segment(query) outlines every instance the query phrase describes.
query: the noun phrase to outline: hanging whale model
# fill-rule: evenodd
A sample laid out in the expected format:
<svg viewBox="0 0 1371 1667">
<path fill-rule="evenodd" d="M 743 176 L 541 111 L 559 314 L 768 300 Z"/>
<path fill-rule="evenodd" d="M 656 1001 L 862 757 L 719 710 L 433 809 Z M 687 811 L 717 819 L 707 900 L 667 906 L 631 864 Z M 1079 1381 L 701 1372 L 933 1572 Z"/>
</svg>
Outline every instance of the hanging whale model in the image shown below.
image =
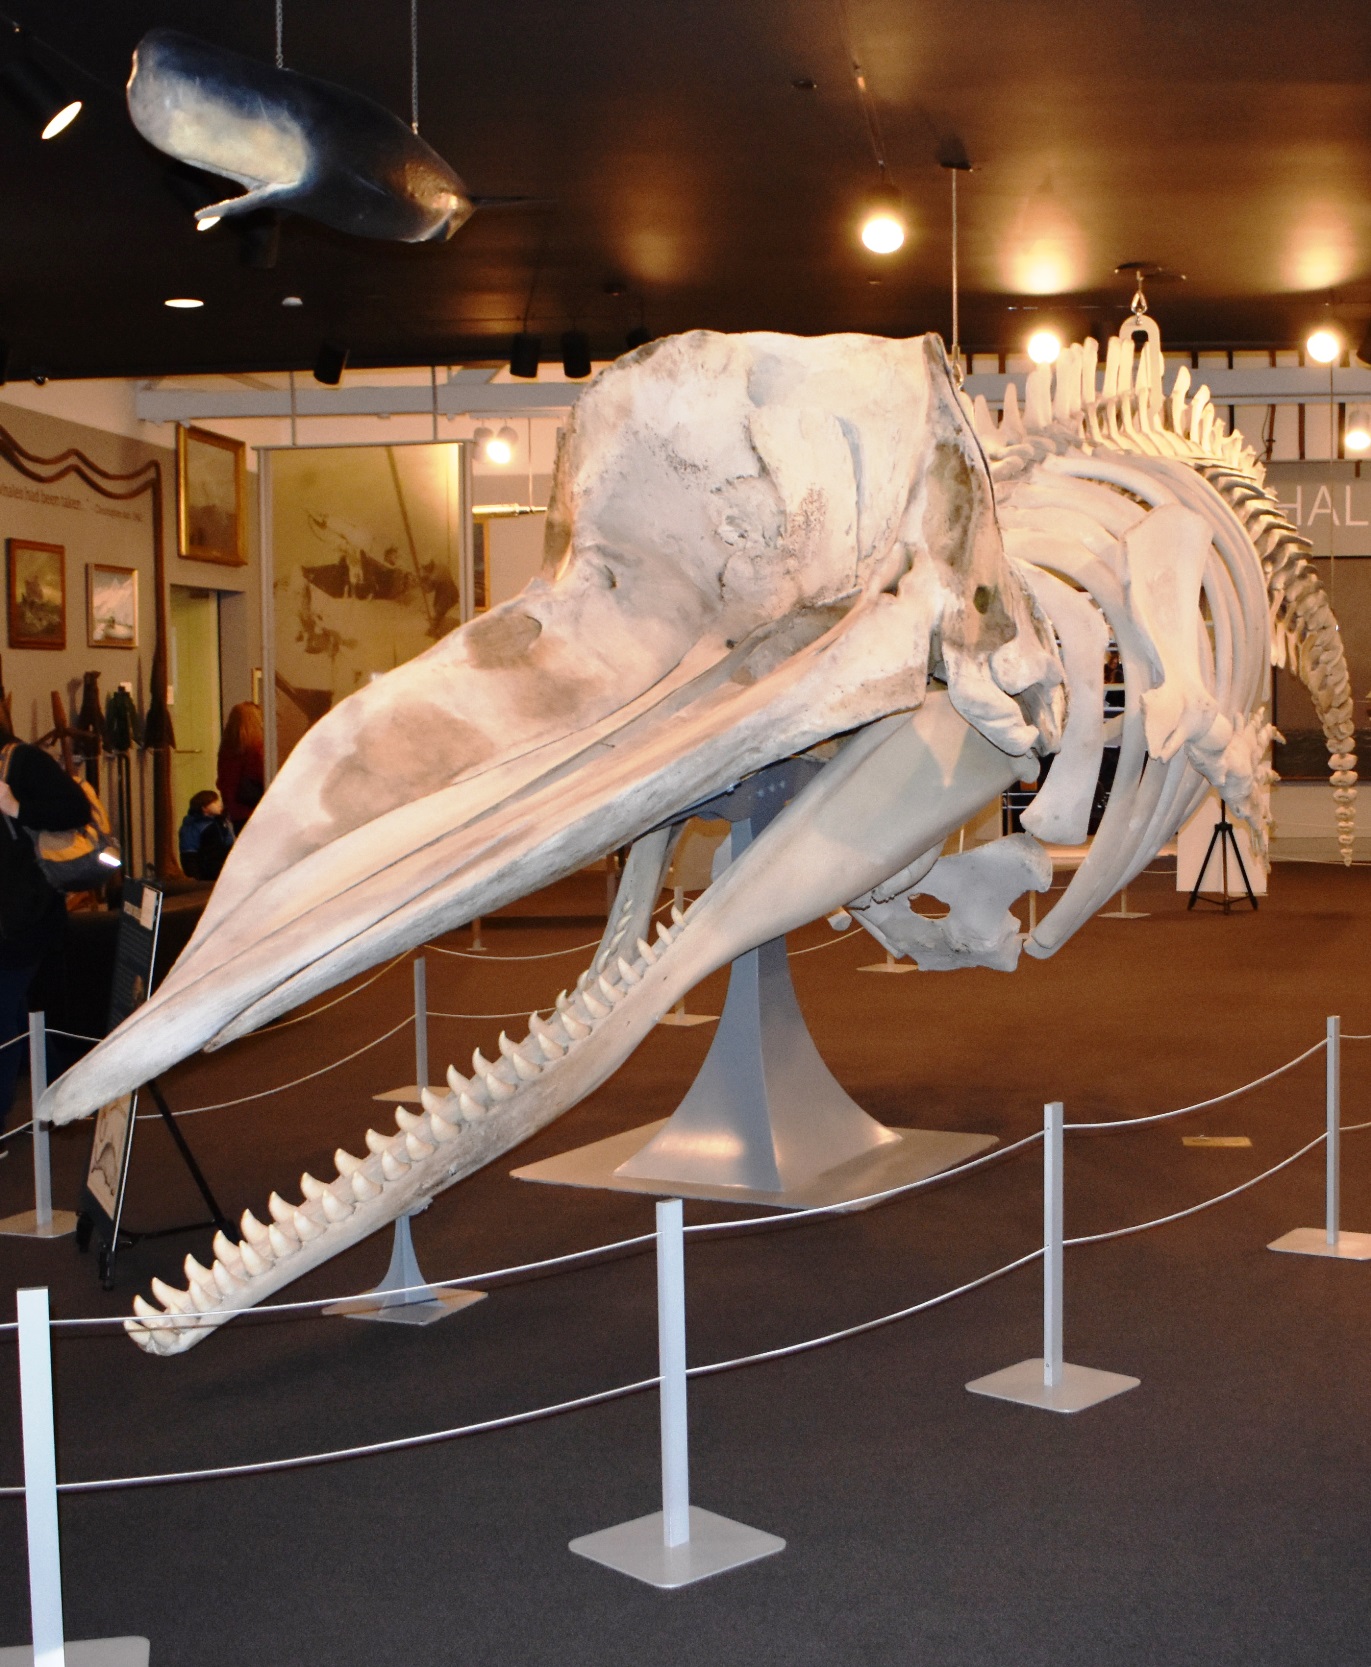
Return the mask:
<svg viewBox="0 0 1371 1667">
<path fill-rule="evenodd" d="M 127 92 L 128 111 L 138 132 L 157 149 L 179 161 L 241 183 L 246 193 L 198 209 L 196 218 L 243 216 L 263 208 L 298 214 L 352 235 L 402 242 L 445 241 L 472 215 L 474 204 L 456 173 L 396 115 L 363 96 L 337 85 L 263 63 L 166 28 L 149 30 L 135 51 Z"/>
</svg>

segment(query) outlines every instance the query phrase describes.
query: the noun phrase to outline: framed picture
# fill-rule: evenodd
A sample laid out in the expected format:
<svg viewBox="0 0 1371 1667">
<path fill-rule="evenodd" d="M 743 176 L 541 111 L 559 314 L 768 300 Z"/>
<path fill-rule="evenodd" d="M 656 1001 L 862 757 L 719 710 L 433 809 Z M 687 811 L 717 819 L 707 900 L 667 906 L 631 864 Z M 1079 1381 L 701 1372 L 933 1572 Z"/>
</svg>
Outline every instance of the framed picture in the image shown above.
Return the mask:
<svg viewBox="0 0 1371 1667">
<path fill-rule="evenodd" d="M 65 547 L 11 538 L 7 542 L 8 556 L 8 637 L 11 648 L 65 649 L 66 643 Z"/>
<path fill-rule="evenodd" d="M 182 558 L 234 566 L 246 565 L 245 484 L 245 444 L 239 441 L 195 427 L 177 426 L 178 550 Z"/>
<path fill-rule="evenodd" d="M 88 647 L 134 648 L 138 645 L 138 590 L 136 569 L 102 564 L 87 564 Z"/>
</svg>

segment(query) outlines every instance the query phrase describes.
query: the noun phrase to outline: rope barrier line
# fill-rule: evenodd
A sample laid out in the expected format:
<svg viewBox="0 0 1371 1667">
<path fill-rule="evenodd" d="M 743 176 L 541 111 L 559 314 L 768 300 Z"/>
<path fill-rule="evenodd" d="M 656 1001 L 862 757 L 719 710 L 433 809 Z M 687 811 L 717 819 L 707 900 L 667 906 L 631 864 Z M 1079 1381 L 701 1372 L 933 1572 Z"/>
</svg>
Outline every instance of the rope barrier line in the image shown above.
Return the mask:
<svg viewBox="0 0 1371 1667">
<path fill-rule="evenodd" d="M 807 1219 L 849 1212 L 947 1181 L 1003 1158 L 1043 1139 L 1040 1129 L 1018 1141 L 933 1175 L 841 1203 L 736 1220 L 693 1224 L 683 1229 L 687 1237 L 765 1229 L 782 1229 Z M 419 1285 L 394 1288 L 386 1294 L 391 1299 L 430 1291 L 490 1283 L 528 1273 L 537 1273 L 645 1247 L 656 1240 L 654 1231 L 610 1243 L 539 1260 L 442 1280 L 426 1280 Z M 307 1313 L 366 1296 L 371 1292 L 356 1292 L 346 1295 L 273 1304 L 261 1303 L 234 1313 L 232 1317 L 245 1319 Z M 52 1330 L 82 1330 L 124 1326 L 126 1316 L 89 1316 L 51 1321 Z M 199 1315 L 170 1316 L 163 1329 L 194 1329 L 203 1322 Z M 202 1317 L 207 1327 L 227 1323 L 217 1314 Z M 0 1324 L 0 1332 L 15 1329 L 15 1322 Z"/>
<path fill-rule="evenodd" d="M 405 1028 L 413 1025 L 413 1015 L 409 1014 L 383 1034 L 350 1053 L 290 1082 L 226 1101 L 174 1111 L 172 1115 L 178 1118 L 244 1104 L 283 1092 L 326 1074 L 384 1042 Z M 158 1119 L 160 1113 L 139 1113 L 138 1121 Z"/>
<path fill-rule="evenodd" d="M 0 1143 L 7 1141 L 30 1129 L 34 1126 L 34 1121 L 31 1117 L 27 1122 L 17 1126 L 13 1129 L 0 1133 Z"/>
<path fill-rule="evenodd" d="M 23 1041 L 28 1041 L 28 1031 L 23 1031 L 0 1045 L 0 1052 Z M 59 1032 L 58 1034 L 67 1034 Z"/>
<path fill-rule="evenodd" d="M 523 1412 L 430 1432 L 284 1459 L 188 1471 L 156 1473 L 58 1484 L 59 1493 L 84 1493 L 270 1473 L 415 1448 L 494 1430 L 504 1429 L 619 1399 L 657 1387 L 661 1379 L 656 1376 Z M 707 1377 L 813 1350 L 899 1321 L 946 1303 L 1042 1258 L 1043 1251 L 1039 1248 L 961 1285 L 891 1313 L 798 1343 L 687 1369 L 687 1377 Z M 2 1487 L 0 1497 L 23 1496 L 24 1487 Z"/>
<path fill-rule="evenodd" d="M 101 1042 L 104 1038 L 69 1031 L 45 1025 L 45 1034 L 95 1043 Z M 11 1045 L 6 1042 L 5 1046 Z"/>
<path fill-rule="evenodd" d="M 368 979 L 320 1006 L 281 1021 L 262 1027 L 250 1034 L 265 1035 L 292 1026 L 321 1014 L 368 988 L 408 957 L 407 951 L 394 958 Z"/>
<path fill-rule="evenodd" d="M 1303 1052 L 1264 1075 L 1229 1091 L 1205 1100 L 1173 1110 L 1130 1119 L 1119 1119 L 1088 1123 L 1064 1123 L 1064 1132 L 1111 1130 L 1145 1126 L 1178 1117 L 1225 1102 L 1269 1082 L 1291 1070 L 1325 1048 L 1326 1042 L 1322 1039 Z"/>
</svg>

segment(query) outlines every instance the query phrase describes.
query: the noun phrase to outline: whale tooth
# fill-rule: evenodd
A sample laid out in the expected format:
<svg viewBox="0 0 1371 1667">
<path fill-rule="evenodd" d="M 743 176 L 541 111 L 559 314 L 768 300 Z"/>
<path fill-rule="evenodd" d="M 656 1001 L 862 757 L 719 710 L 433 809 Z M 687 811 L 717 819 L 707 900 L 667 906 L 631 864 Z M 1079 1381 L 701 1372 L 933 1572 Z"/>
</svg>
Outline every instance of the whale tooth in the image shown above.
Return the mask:
<svg viewBox="0 0 1371 1667">
<path fill-rule="evenodd" d="M 266 1226 L 255 1218 L 250 1210 L 244 1210 L 240 1224 L 246 1241 L 259 1248 L 268 1242 L 268 1230 Z"/>
<path fill-rule="evenodd" d="M 492 1103 L 503 1101 L 513 1097 L 518 1091 L 513 1085 L 506 1083 L 491 1070 L 482 1077 L 482 1086 L 491 1099 Z"/>
<path fill-rule="evenodd" d="M 658 958 L 657 951 L 645 940 L 640 937 L 637 941 L 637 947 L 640 959 L 648 966 L 654 965 Z"/>
<path fill-rule="evenodd" d="M 395 1115 L 398 1128 L 402 1131 L 409 1131 L 419 1126 L 423 1120 L 423 1113 L 415 1113 L 403 1106 L 397 1106 Z M 420 1089 L 421 1097 L 424 1090 Z"/>
<path fill-rule="evenodd" d="M 136 1314 L 144 1319 L 158 1320 L 165 1317 L 164 1310 L 157 1309 L 144 1298 L 140 1293 L 136 1293 L 132 1300 L 132 1305 Z"/>
<path fill-rule="evenodd" d="M 299 1239 L 282 1224 L 273 1222 L 267 1230 L 271 1247 L 278 1261 L 294 1254 L 300 1247 Z"/>
<path fill-rule="evenodd" d="M 295 1207 L 285 1202 L 274 1190 L 270 1195 L 268 1201 L 269 1211 L 274 1221 L 283 1225 L 289 1225 L 293 1216 Z"/>
<path fill-rule="evenodd" d="M 191 1281 L 189 1288 L 190 1299 L 195 1311 L 201 1314 L 212 1311 L 219 1306 L 219 1292 L 212 1282 L 209 1290 L 195 1281 Z"/>
<path fill-rule="evenodd" d="M 447 1066 L 446 1078 L 453 1096 L 460 1095 L 469 1085 L 469 1080 L 456 1071 L 453 1065 Z"/>
<path fill-rule="evenodd" d="M 186 1314 L 193 1311 L 189 1293 L 173 1289 L 154 1275 L 150 1282 L 153 1293 L 167 1311 L 178 1314 Z"/>
<path fill-rule="evenodd" d="M 429 1125 L 431 1133 L 438 1144 L 447 1143 L 457 1138 L 461 1130 L 461 1123 L 441 1114 L 434 1110 L 429 1111 Z"/>
<path fill-rule="evenodd" d="M 352 1214 L 355 1207 L 354 1203 L 340 1199 L 332 1190 L 328 1190 L 323 1194 L 320 1202 L 324 1215 L 329 1222 L 338 1223 Z"/>
<path fill-rule="evenodd" d="M 494 1065 L 482 1055 L 478 1047 L 473 1053 L 472 1060 L 475 1079 L 482 1081 L 494 1071 Z"/>
<path fill-rule="evenodd" d="M 240 1247 L 240 1254 L 245 1271 L 251 1277 L 260 1277 L 268 1271 L 274 1258 L 269 1253 L 265 1254 L 246 1241 Z"/>
<path fill-rule="evenodd" d="M 560 1022 L 567 1035 L 570 1043 L 582 1040 L 591 1033 L 591 1027 L 579 1019 L 571 1012 L 567 1011 L 560 1015 Z"/>
<path fill-rule="evenodd" d="M 474 1099 L 469 1093 L 463 1092 L 458 1097 L 459 1108 L 465 1118 L 469 1121 L 477 1121 L 489 1115 L 489 1107 Z"/>
<path fill-rule="evenodd" d="M 432 1154 L 436 1148 L 418 1137 L 412 1130 L 406 1132 L 404 1143 L 406 1152 L 412 1161 L 418 1161 Z"/>
<path fill-rule="evenodd" d="M 531 1033 L 547 1063 L 552 1063 L 560 1059 L 564 1056 L 566 1049 L 558 1045 L 554 1039 L 543 1030 Z"/>
<path fill-rule="evenodd" d="M 673 940 L 673 932 L 662 922 L 658 920 L 656 928 L 659 943 L 663 949 L 669 946 Z"/>
<path fill-rule="evenodd" d="M 565 1015 L 571 1007 L 571 999 L 568 995 L 567 991 L 563 990 L 557 997 L 554 1006 L 555 1010 L 560 1014 Z"/>
<path fill-rule="evenodd" d="M 598 987 L 611 1009 L 622 999 L 624 992 L 606 978 L 602 976 L 598 981 Z"/>
<path fill-rule="evenodd" d="M 324 1230 L 323 1226 L 303 1209 L 298 1209 L 293 1212 L 291 1226 L 303 1244 L 320 1236 Z"/>
<path fill-rule="evenodd" d="M 350 1177 L 364 1166 L 365 1160 L 359 1158 L 340 1148 L 335 1152 L 334 1159 L 339 1176 Z"/>
<path fill-rule="evenodd" d="M 599 1001 L 587 990 L 582 992 L 580 998 L 591 1017 L 596 1020 L 606 1018 L 612 1010 L 612 1003 L 606 1004 Z"/>
<path fill-rule="evenodd" d="M 200 1264 L 192 1254 L 187 1254 L 183 1263 L 183 1270 L 190 1286 L 200 1285 L 212 1291 L 216 1289 L 212 1271 Z"/>
<path fill-rule="evenodd" d="M 358 1202 L 366 1202 L 379 1196 L 382 1190 L 381 1186 L 372 1180 L 359 1169 L 350 1176 L 350 1182 L 353 1195 Z"/>
<path fill-rule="evenodd" d="M 390 1137 L 381 1134 L 375 1130 L 369 1128 L 365 1135 L 365 1142 L 370 1152 L 374 1155 L 379 1155 L 387 1149 Z"/>
<path fill-rule="evenodd" d="M 227 1267 L 216 1258 L 211 1270 L 216 1285 L 222 1296 L 229 1297 L 242 1287 L 243 1281 L 236 1279 Z"/>
<path fill-rule="evenodd" d="M 240 1255 L 239 1246 L 230 1241 L 221 1229 L 215 1233 L 212 1243 L 212 1248 L 217 1259 L 223 1262 L 231 1268 Z"/>
<path fill-rule="evenodd" d="M 517 1077 L 525 1081 L 535 1080 L 541 1073 L 541 1066 L 528 1060 L 514 1043 L 510 1041 L 506 1033 L 502 1031 L 499 1037 L 500 1051 L 513 1067 Z"/>
<path fill-rule="evenodd" d="M 303 1198 L 307 1200 L 318 1200 L 327 1189 L 325 1184 L 319 1181 L 308 1172 L 304 1172 L 300 1179 L 300 1185 Z"/>
<path fill-rule="evenodd" d="M 425 1088 L 420 1091 L 424 1110 L 430 1119 L 445 1117 L 451 1118 L 455 1109 L 457 1093 L 429 1088 Z"/>
<path fill-rule="evenodd" d="M 395 1181 L 405 1174 L 411 1164 L 408 1155 L 387 1149 L 381 1154 L 381 1170 L 385 1181 Z"/>
<path fill-rule="evenodd" d="M 679 927 L 683 924 L 685 917 L 684 913 L 679 906 L 673 903 L 670 912 L 672 921 L 675 926 Z"/>
<path fill-rule="evenodd" d="M 617 963 L 625 988 L 630 988 L 641 981 L 642 974 L 621 956 Z"/>
</svg>

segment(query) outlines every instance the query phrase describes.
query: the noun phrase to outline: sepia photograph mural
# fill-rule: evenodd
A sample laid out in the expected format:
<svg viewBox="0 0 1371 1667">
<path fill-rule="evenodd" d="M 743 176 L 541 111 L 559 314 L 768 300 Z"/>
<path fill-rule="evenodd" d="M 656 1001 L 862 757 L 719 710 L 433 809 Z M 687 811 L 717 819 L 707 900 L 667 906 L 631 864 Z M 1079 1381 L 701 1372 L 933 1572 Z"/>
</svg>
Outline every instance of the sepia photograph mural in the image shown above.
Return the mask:
<svg viewBox="0 0 1371 1667">
<path fill-rule="evenodd" d="M 277 768 L 309 726 L 369 679 L 417 656 L 460 623 L 464 521 L 462 447 L 455 443 L 282 449 L 271 453 L 269 475 L 274 621 L 274 692 Z"/>
</svg>

